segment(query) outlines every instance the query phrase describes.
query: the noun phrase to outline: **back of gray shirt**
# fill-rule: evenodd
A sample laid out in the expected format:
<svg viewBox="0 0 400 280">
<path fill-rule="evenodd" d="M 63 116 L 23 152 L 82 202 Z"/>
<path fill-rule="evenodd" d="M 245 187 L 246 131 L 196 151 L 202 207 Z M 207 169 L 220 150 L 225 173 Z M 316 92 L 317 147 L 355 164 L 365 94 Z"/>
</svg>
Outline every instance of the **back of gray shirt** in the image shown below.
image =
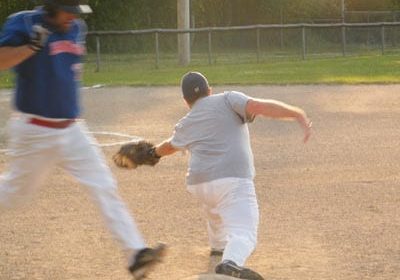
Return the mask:
<svg viewBox="0 0 400 280">
<path fill-rule="evenodd" d="M 178 149 L 185 149 L 189 150 L 191 156 L 190 158 L 186 184 L 191 185 L 229 177 L 248 178 L 252 179 L 254 175 L 253 155 L 251 149 L 247 122 L 254 120 L 248 118 L 246 112 L 246 106 L 250 98 L 242 93 L 238 92 L 224 92 L 226 93 L 217 94 L 202 98 L 197 101 L 186 116 L 180 120 L 176 126 L 171 140 L 171 144 Z"/>
</svg>

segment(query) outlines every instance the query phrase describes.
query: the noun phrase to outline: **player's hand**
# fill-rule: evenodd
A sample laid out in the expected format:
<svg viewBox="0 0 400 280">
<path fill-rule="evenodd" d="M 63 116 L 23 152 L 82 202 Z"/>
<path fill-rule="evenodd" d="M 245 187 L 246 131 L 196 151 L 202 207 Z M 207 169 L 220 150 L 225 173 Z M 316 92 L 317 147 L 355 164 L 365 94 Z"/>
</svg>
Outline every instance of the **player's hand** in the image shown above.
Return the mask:
<svg viewBox="0 0 400 280">
<path fill-rule="evenodd" d="M 306 143 L 309 139 L 311 135 L 312 121 L 308 119 L 306 115 L 304 114 L 305 115 L 301 115 L 298 119 L 298 121 L 303 130 L 304 134 L 303 142 Z"/>
<path fill-rule="evenodd" d="M 305 134 L 303 141 L 305 144 L 308 141 L 311 135 L 312 122 L 310 121 L 309 121 L 306 128 L 304 132 Z"/>
<path fill-rule="evenodd" d="M 32 29 L 32 33 L 30 41 L 29 46 L 33 51 L 38 52 L 42 50 L 45 46 L 48 40 L 48 38 L 51 33 L 49 30 L 44 27 L 40 25 L 34 25 Z"/>
</svg>

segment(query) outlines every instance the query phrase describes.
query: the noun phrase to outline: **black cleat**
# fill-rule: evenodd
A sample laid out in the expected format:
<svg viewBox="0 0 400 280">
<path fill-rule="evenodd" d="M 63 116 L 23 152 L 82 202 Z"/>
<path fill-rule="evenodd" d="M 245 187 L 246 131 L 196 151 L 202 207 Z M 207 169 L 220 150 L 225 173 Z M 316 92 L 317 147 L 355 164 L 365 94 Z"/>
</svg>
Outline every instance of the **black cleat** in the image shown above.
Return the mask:
<svg viewBox="0 0 400 280">
<path fill-rule="evenodd" d="M 241 279 L 254 280 L 264 280 L 264 279 L 261 275 L 254 271 L 250 269 L 236 265 L 233 261 L 224 261 L 216 266 L 215 271 L 217 274 L 221 274 Z"/>
<path fill-rule="evenodd" d="M 166 252 L 166 245 L 161 243 L 156 246 L 157 247 L 151 248 L 145 248 L 141 250 L 135 255 L 131 265 L 128 268 L 130 272 L 133 276 L 135 280 L 139 280 L 145 278 L 147 275 L 157 263 L 161 262 Z"/>
<path fill-rule="evenodd" d="M 224 251 L 223 249 L 216 249 L 212 248 L 210 251 L 210 256 L 219 256 L 217 257 L 221 256 L 222 258 Z"/>
</svg>

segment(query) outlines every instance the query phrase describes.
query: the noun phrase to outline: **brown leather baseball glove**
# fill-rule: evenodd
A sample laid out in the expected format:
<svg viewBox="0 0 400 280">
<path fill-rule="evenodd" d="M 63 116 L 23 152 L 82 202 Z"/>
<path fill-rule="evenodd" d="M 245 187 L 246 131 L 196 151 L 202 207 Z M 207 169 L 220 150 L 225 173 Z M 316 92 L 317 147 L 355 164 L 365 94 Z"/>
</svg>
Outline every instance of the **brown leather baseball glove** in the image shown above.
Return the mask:
<svg viewBox="0 0 400 280">
<path fill-rule="evenodd" d="M 129 143 L 121 146 L 120 150 L 113 156 L 113 160 L 116 165 L 121 168 L 134 169 L 141 165 L 148 165 L 153 166 L 159 162 L 160 158 L 155 152 L 155 146 L 151 143 L 147 141 L 143 140 L 135 143 Z"/>
</svg>

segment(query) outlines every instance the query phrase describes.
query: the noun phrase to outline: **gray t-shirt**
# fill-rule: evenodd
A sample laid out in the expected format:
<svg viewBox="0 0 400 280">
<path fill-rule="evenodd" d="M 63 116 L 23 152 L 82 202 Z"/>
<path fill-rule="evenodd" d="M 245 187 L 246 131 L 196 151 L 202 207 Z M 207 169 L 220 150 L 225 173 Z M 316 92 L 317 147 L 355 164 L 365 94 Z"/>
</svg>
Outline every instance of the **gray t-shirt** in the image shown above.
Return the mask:
<svg viewBox="0 0 400 280">
<path fill-rule="evenodd" d="M 181 119 L 175 127 L 174 133 L 171 139 L 171 143 L 175 148 L 189 150 L 190 154 L 190 158 L 187 176 L 187 184 L 191 185 L 229 177 L 248 178 L 253 179 L 255 173 L 247 123 L 253 121 L 254 118 L 248 118 L 246 111 L 246 105 L 250 98 L 243 93 L 231 91 L 213 95 L 199 99 L 194 105 L 186 116 Z"/>
</svg>

